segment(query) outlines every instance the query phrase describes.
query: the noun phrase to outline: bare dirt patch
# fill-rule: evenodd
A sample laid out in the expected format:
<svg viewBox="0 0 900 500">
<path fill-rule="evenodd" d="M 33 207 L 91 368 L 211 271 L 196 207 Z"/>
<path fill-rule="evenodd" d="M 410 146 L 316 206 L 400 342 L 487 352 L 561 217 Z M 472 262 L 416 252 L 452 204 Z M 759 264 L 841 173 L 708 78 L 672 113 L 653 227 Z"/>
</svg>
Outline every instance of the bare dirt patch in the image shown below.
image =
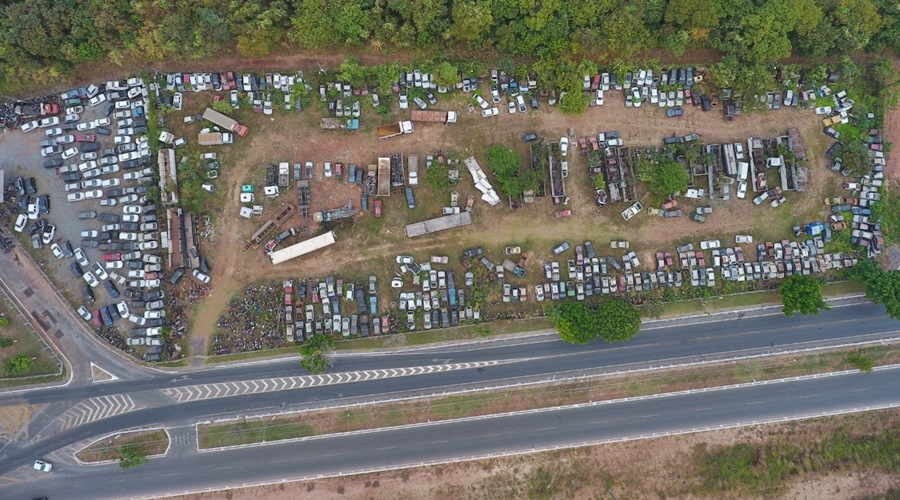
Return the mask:
<svg viewBox="0 0 900 500">
<path fill-rule="evenodd" d="M 359 498 L 376 499 L 432 499 L 606 498 L 612 493 L 617 498 L 773 498 L 771 493 L 764 496 L 737 489 L 703 487 L 695 458 L 698 447 L 716 448 L 744 443 L 756 445 L 777 444 L 813 449 L 824 437 L 843 432 L 852 435 L 877 434 L 900 426 L 900 410 L 883 411 L 804 421 L 801 425 L 795 422 L 567 450 L 382 473 L 178 497 L 193 500 L 227 498 L 231 500 L 249 500 L 264 498 L 275 500 Z M 827 473 L 799 473 L 783 481 L 777 497 L 846 499 L 896 494 L 900 481 L 894 474 L 876 469 L 857 467 L 851 462 Z"/>
</svg>

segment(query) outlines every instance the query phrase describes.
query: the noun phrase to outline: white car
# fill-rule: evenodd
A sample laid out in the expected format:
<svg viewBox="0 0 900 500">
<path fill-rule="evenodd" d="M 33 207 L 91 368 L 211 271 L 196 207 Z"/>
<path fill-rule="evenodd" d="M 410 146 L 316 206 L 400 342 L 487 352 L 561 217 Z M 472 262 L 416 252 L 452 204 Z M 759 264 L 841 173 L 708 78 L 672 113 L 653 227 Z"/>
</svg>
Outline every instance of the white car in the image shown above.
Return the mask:
<svg viewBox="0 0 900 500">
<path fill-rule="evenodd" d="M 114 199 L 110 198 L 105 198 L 100 200 L 100 206 L 115 206 L 118 202 Z"/>
<path fill-rule="evenodd" d="M 99 262 L 95 262 L 92 267 L 92 268 L 96 275 L 100 280 L 104 280 L 108 279 L 109 275 L 103 267 Z"/>
<path fill-rule="evenodd" d="M 77 155 L 78 153 L 78 148 L 73 147 L 66 150 L 62 153 L 62 158 L 65 159 L 69 159 Z"/>
<path fill-rule="evenodd" d="M 82 266 L 85 267 L 89 265 L 89 262 L 83 250 L 79 247 L 74 250 L 73 252 L 77 262 Z"/>
<path fill-rule="evenodd" d="M 71 124 L 79 121 L 80 119 L 80 115 L 76 113 L 71 113 L 64 116 L 64 123 L 69 124 Z"/>
<path fill-rule="evenodd" d="M 97 152 L 88 152 L 86 153 L 82 153 L 79 155 L 79 159 L 83 161 L 88 160 L 97 160 L 98 156 Z"/>
<path fill-rule="evenodd" d="M 76 193 L 71 193 L 67 195 L 67 200 L 70 202 L 75 202 L 84 200 L 85 198 L 84 194 L 81 192 L 74 192 Z"/>
<path fill-rule="evenodd" d="M 41 119 L 38 123 L 38 127 L 43 128 L 52 127 L 60 124 L 60 117 L 48 117 Z"/>
<path fill-rule="evenodd" d="M 567 137 L 561 137 L 559 144 L 561 156 L 566 157 L 568 152 L 569 145 L 569 141 Z"/>
<path fill-rule="evenodd" d="M 51 128 L 46 130 L 45 133 L 47 137 L 52 137 L 59 136 L 63 134 L 63 132 L 62 128 L 56 127 L 55 128 Z"/>
<path fill-rule="evenodd" d="M 193 272 L 193 276 L 200 281 L 206 284 L 210 283 L 211 280 L 209 276 L 198 269 L 194 269 Z"/>
<path fill-rule="evenodd" d="M 89 106 L 93 107 L 98 105 L 106 101 L 106 97 L 105 94 L 97 94 L 89 100 Z"/>
<path fill-rule="evenodd" d="M 742 181 L 738 183 L 737 196 L 740 199 L 744 199 L 746 195 L 747 189 L 747 183 L 743 181 Z"/>
<path fill-rule="evenodd" d="M 80 106 L 75 106 L 66 108 L 65 110 L 65 114 L 80 114 L 84 112 L 84 107 L 79 105 Z"/>
<path fill-rule="evenodd" d="M 93 190 L 85 192 L 84 195 L 86 199 L 92 199 L 101 198 L 103 195 L 103 191 L 98 189 L 99 190 Z"/>
<path fill-rule="evenodd" d="M 143 176 L 141 172 L 137 171 L 130 171 L 132 172 L 127 172 L 123 175 L 123 179 L 126 181 L 134 180 L 138 180 L 142 178 Z"/>
<path fill-rule="evenodd" d="M 21 126 L 21 130 L 26 133 L 38 128 L 38 122 L 37 120 L 33 120 L 24 124 Z"/>
<path fill-rule="evenodd" d="M 154 250 L 159 248 L 159 242 L 154 240 L 150 240 L 152 241 L 144 241 L 140 242 L 139 246 L 141 250 Z"/>
<path fill-rule="evenodd" d="M 138 237 L 137 233 L 129 232 L 120 232 L 119 235 L 119 239 L 125 241 L 137 241 Z"/>
<path fill-rule="evenodd" d="M 176 92 L 173 97 L 173 105 L 175 109 L 180 111 L 182 109 L 183 99 L 182 95 L 180 92 Z"/>
<path fill-rule="evenodd" d="M 101 187 L 107 188 L 108 187 L 114 187 L 120 185 L 120 179 L 116 178 L 113 178 L 109 179 L 105 179 L 101 181 Z"/>
<path fill-rule="evenodd" d="M 100 171 L 102 175 L 114 173 L 118 172 L 120 168 L 118 164 L 113 164 L 111 165 L 107 165 L 101 168 Z M 118 178 L 114 180 L 118 181 Z"/>
<path fill-rule="evenodd" d="M 121 216 L 122 222 L 129 223 L 135 223 L 139 222 L 140 218 L 140 216 L 139 215 L 131 214 L 126 214 L 126 215 Z"/>
<path fill-rule="evenodd" d="M 499 115 L 499 109 L 496 107 L 486 109 L 482 110 L 482 116 L 485 117 L 495 116 Z"/>
<path fill-rule="evenodd" d="M 823 107 L 819 107 L 815 108 L 815 114 L 818 115 L 830 115 L 832 112 L 832 108 L 829 106 L 821 106 Z"/>
<path fill-rule="evenodd" d="M 50 247 L 53 254 L 57 259 L 60 259 L 64 257 L 64 253 L 61 247 L 56 243 L 52 243 Z"/>
<path fill-rule="evenodd" d="M 748 244 L 753 243 L 753 239 L 752 235 L 736 235 L 735 238 L 735 243 L 740 244 Z"/>
<path fill-rule="evenodd" d="M 81 186 L 84 189 L 89 189 L 96 188 L 101 186 L 102 182 L 100 179 L 94 179 L 86 180 L 82 181 Z"/>
<path fill-rule="evenodd" d="M 127 119 L 132 117 L 132 111 L 130 110 L 122 110 L 115 112 L 114 117 L 119 120 L 123 119 Z"/>
<path fill-rule="evenodd" d="M 77 124 L 76 129 L 79 131 L 87 131 L 97 127 L 95 126 L 93 122 L 84 122 Z"/>
<path fill-rule="evenodd" d="M 38 471 L 45 472 L 50 472 L 52 469 L 52 463 L 39 459 L 34 461 L 33 468 Z"/>
<path fill-rule="evenodd" d="M 716 249 L 721 247 L 721 244 L 719 240 L 704 240 L 700 242 L 700 246 L 702 250 Z"/>
<path fill-rule="evenodd" d="M 26 214 L 18 214 L 14 228 L 15 232 L 22 232 L 26 226 L 28 218 Z"/>
<path fill-rule="evenodd" d="M 78 165 L 78 170 L 82 172 L 96 168 L 98 166 L 96 161 L 90 160 L 91 161 L 86 161 L 79 164 Z"/>
<path fill-rule="evenodd" d="M 123 213 L 126 214 L 135 214 L 140 215 L 142 212 L 142 207 L 135 205 L 126 205 L 124 206 L 123 207 Z"/>
<path fill-rule="evenodd" d="M 95 230 L 82 230 L 79 235 L 83 238 L 95 238 L 99 236 L 99 231 Z"/>
<path fill-rule="evenodd" d="M 92 272 L 88 271 L 83 274 L 83 278 L 91 288 L 95 288 L 95 287 L 99 286 L 99 282 Z"/>
<path fill-rule="evenodd" d="M 481 97 L 481 96 L 476 94 L 474 97 L 479 106 L 483 109 L 483 110 L 488 108 L 489 106 L 488 102 Z"/>
<path fill-rule="evenodd" d="M 131 136 L 127 136 L 117 135 L 114 139 L 114 144 L 119 145 L 132 143 L 132 138 Z"/>
<path fill-rule="evenodd" d="M 324 177 L 327 178 L 331 178 L 333 174 L 332 169 L 332 165 L 330 161 L 326 161 L 325 163 L 324 161 Z"/>
<path fill-rule="evenodd" d="M 401 93 L 399 97 L 399 105 L 400 109 L 404 110 L 408 109 L 408 97 L 405 93 Z"/>
<path fill-rule="evenodd" d="M 86 321 L 90 321 L 92 319 L 92 315 L 91 312 L 86 306 L 82 305 L 77 309 L 77 313 Z"/>
<path fill-rule="evenodd" d="M 143 315 L 145 319 L 157 319 L 163 318 L 167 315 L 164 310 L 154 310 L 150 311 L 145 311 Z M 200 271 L 195 270 L 195 274 Z"/>
<path fill-rule="evenodd" d="M 120 269 L 124 267 L 124 262 L 122 261 L 109 261 L 111 262 L 106 262 L 105 267 L 108 269 Z"/>
<path fill-rule="evenodd" d="M 117 101 L 115 104 L 115 109 L 126 109 L 132 107 L 132 106 L 127 100 L 123 100 L 121 101 Z"/>
</svg>

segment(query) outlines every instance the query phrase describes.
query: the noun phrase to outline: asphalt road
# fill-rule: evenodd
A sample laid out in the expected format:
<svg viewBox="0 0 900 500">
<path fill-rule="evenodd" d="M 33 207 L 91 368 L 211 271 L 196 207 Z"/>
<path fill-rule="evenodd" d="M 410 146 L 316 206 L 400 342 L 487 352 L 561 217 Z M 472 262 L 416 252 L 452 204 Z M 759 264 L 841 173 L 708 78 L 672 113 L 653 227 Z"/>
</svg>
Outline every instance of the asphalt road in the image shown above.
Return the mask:
<svg viewBox="0 0 900 500">
<path fill-rule="evenodd" d="M 45 494 L 48 498 L 91 499 L 156 496 L 212 487 L 224 488 L 256 483 L 295 480 L 384 468 L 391 468 L 504 453 L 525 452 L 536 449 L 570 446 L 637 437 L 657 433 L 672 433 L 765 421 L 795 419 L 824 414 L 863 410 L 872 407 L 900 404 L 900 370 L 893 368 L 878 371 L 870 375 L 856 373 L 636 400 L 434 424 L 207 453 L 185 460 L 176 453 L 123 473 L 117 466 L 79 467 L 60 466 L 50 474 L 33 473 L 34 480 L 4 485 L 4 496 L 10 498 L 28 498 Z"/>
<path fill-rule="evenodd" d="M 524 360 L 479 371 L 445 373 L 438 385 L 474 384 L 513 378 L 553 375 L 566 372 L 668 365 L 681 361 L 702 360 L 748 352 L 771 353 L 836 341 L 851 341 L 866 338 L 886 338 L 900 335 L 900 324 L 886 316 L 882 306 L 865 302 L 834 309 L 816 316 L 786 318 L 778 312 L 734 320 L 684 323 L 680 322 L 664 323 L 643 330 L 634 339 L 622 344 L 593 343 L 586 346 L 573 346 L 551 336 L 521 341 L 489 343 L 375 354 L 350 354 L 338 356 L 328 373 L 339 373 L 441 364 L 504 360 Z M 179 374 L 146 372 L 133 380 L 80 387 L 52 388 L 11 398 L 31 403 L 45 403 L 63 399 L 75 401 L 94 396 L 136 392 L 194 385 L 301 375 L 305 373 L 296 359 L 215 368 Z M 356 397 L 436 386 L 432 381 L 422 384 L 410 377 L 378 382 L 374 388 L 341 386 L 342 397 Z M 323 387 L 321 391 L 305 389 L 307 400 L 316 401 L 335 397 L 334 388 Z M 10 397 L 0 396 L 0 406 L 9 401 Z"/>
<path fill-rule="evenodd" d="M 44 456 L 71 444 L 117 430 L 149 425 L 185 426 L 199 420 L 312 407 L 322 404 L 436 393 L 452 389 L 471 388 L 580 374 L 606 367 L 611 370 L 675 364 L 679 361 L 709 359 L 722 355 L 733 356 L 742 352 L 760 352 L 809 346 L 831 339 L 887 338 L 895 335 L 896 323 L 885 316 L 878 305 L 861 304 L 834 309 L 817 317 L 785 318 L 779 314 L 724 321 L 647 329 L 631 342 L 620 345 L 593 344 L 579 347 L 552 340 L 478 345 L 438 350 L 428 349 L 406 353 L 339 357 L 332 373 L 465 362 L 478 362 L 514 359 L 518 361 L 493 366 L 280 391 L 250 393 L 244 395 L 177 403 L 160 390 L 228 380 L 254 380 L 277 376 L 296 376 L 302 374 L 295 361 L 232 367 L 191 373 L 185 377 L 171 374 L 150 376 L 144 379 L 98 384 L 92 386 L 49 389 L 0 399 L 0 405 L 53 403 L 73 405 L 86 397 L 126 393 L 139 404 L 139 409 L 65 429 L 45 428 L 52 422 L 36 420 L 29 436 L 33 439 L 11 443 L 0 452 L 0 473 L 5 473 L 39 456 Z"/>
</svg>

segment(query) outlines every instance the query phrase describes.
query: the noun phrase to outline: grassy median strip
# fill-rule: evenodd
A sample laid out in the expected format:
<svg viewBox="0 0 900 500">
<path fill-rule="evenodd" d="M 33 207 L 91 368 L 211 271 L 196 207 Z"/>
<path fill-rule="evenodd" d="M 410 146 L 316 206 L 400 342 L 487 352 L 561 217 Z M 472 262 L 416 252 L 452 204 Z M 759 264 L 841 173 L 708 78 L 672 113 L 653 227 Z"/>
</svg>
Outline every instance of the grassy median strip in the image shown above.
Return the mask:
<svg viewBox="0 0 900 500">
<path fill-rule="evenodd" d="M 124 458 L 123 452 L 129 449 L 138 449 L 142 456 L 151 456 L 163 454 L 169 446 L 168 434 L 162 429 L 157 430 L 121 433 L 96 442 L 76 453 L 76 457 L 83 462 L 87 463 L 109 461 L 118 461 Z"/>
<path fill-rule="evenodd" d="M 801 355 L 788 355 L 704 366 L 598 378 L 576 382 L 543 385 L 523 389 L 481 392 L 472 394 L 422 399 L 407 402 L 369 405 L 357 408 L 307 412 L 262 419 L 249 419 L 227 423 L 198 425 L 199 445 L 203 449 L 401 425 L 555 406 L 757 381 L 857 368 L 870 370 L 872 366 L 900 363 L 900 344 L 856 349 L 848 349 Z"/>
</svg>

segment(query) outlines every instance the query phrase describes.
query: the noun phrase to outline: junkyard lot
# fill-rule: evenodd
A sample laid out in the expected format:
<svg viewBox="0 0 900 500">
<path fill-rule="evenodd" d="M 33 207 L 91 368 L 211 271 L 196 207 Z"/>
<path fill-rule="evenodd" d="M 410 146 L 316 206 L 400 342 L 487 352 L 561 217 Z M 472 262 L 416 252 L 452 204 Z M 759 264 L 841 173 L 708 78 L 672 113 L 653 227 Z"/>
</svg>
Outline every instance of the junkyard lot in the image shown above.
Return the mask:
<svg viewBox="0 0 900 500">
<path fill-rule="evenodd" d="M 0 136 L 0 166 L 6 170 L 7 180 L 14 176 L 35 177 L 37 185 L 37 195 L 49 194 L 51 199 L 51 213 L 41 216 L 56 227 L 54 241 L 63 242 L 69 239 L 74 249 L 80 246 L 82 230 L 90 229 L 99 230 L 105 222 L 98 220 L 78 220 L 78 212 L 87 211 L 106 212 L 122 216 L 121 203 L 106 208 L 99 205 L 99 199 L 68 203 L 65 183 L 55 169 L 46 169 L 41 166 L 46 158 L 41 157 L 39 143 L 48 138 L 42 128 L 26 134 L 12 132 Z M 52 277 L 60 290 L 75 306 L 85 303 L 81 290 L 86 285 L 83 279 L 74 277 L 69 268 L 74 259 L 57 259 L 50 250 L 49 245 L 45 245 L 43 249 L 32 253 L 45 272 Z M 90 121 L 104 116 L 102 112 L 103 106 L 91 107 L 86 105 L 78 123 Z M 97 301 L 88 308 L 93 309 L 114 302 L 102 287 L 98 287 L 93 290 Z M 114 147 L 113 141 L 114 135 L 106 136 L 98 134 L 93 129 L 77 133 L 93 134 L 101 147 L 97 154 L 105 148 Z M 91 264 L 102 261 L 102 252 L 98 249 L 82 248 Z M 99 178 L 117 178 L 121 180 L 125 171 L 121 170 L 115 174 L 105 175 Z M 117 189 L 139 185 L 134 181 L 122 181 Z M 81 163 L 76 156 L 65 163 Z M 114 130 L 115 118 L 109 117 L 113 124 L 107 128 Z M 156 162 L 154 157 L 148 164 L 155 167 Z M 26 247 L 31 251 L 30 243 Z M 73 145 L 80 146 L 80 142 Z"/>
<path fill-rule="evenodd" d="M 215 249 L 210 249 L 216 286 L 195 317 L 194 334 L 207 339 L 231 292 L 258 279 L 333 275 L 345 278 L 378 274 L 381 305 L 395 297 L 386 282 L 394 272 L 393 255 L 409 252 L 423 262 L 429 254 L 449 255 L 459 281 L 462 275 L 458 260 L 462 248 L 481 245 L 493 261 L 502 261 L 502 246 L 514 243 L 535 254 L 526 266 L 531 274 L 525 282 L 536 282 L 551 247 L 566 239 L 574 245 L 589 238 L 603 255 L 609 238 L 628 238 L 644 260 L 656 250 L 672 248 L 675 243 L 717 237 L 728 243 L 736 233 L 753 233 L 758 240 L 788 237 L 793 224 L 821 218 L 823 193 L 833 191 L 836 181 L 820 160 L 828 142 L 811 110 L 787 109 L 745 115 L 726 125 L 719 109 L 707 114 L 688 106 L 682 119 L 667 118 L 659 108 L 625 109 L 619 93 L 611 93 L 604 107 L 588 109 L 582 117 L 567 117 L 543 103 L 540 110 L 485 119 L 478 113 L 468 113 L 462 97 L 439 96 L 437 108 L 462 110 L 459 123 L 447 126 L 419 124 L 412 135 L 378 141 L 368 130 L 391 119 L 375 116 L 367 98 L 363 98 L 362 130 L 354 133 L 321 130 L 317 123 L 323 112 L 317 102 L 301 114 L 279 114 L 267 118 L 242 108 L 235 117 L 251 126 L 252 133 L 233 146 L 222 148 L 222 177 L 217 186 L 226 203 L 217 221 Z M 699 132 L 704 143 L 745 141 L 748 136 L 772 137 L 783 134 L 788 126 L 799 127 L 811 155 L 809 192 L 788 195 L 788 203 L 777 209 L 756 206 L 746 199 L 714 204 L 716 211 L 703 226 L 686 219 L 655 219 L 643 213 L 626 224 L 619 215 L 625 204 L 597 208 L 593 203 L 584 159 L 573 149 L 567 186 L 573 218 L 555 221 L 549 198 L 513 212 L 504 205 L 492 208 L 477 200 L 473 226 L 410 240 L 403 235 L 404 224 L 440 215 L 440 207 L 448 204 L 450 188 L 436 193 L 421 180 L 416 192 L 419 209 L 408 211 L 400 191 L 384 201 L 384 219 L 358 215 L 355 227 L 338 231 L 338 244 L 316 255 L 273 267 L 258 249 L 241 253 L 245 240 L 268 216 L 250 221 L 237 217 L 240 184 L 255 183 L 260 190 L 266 165 L 282 161 L 297 162 L 314 161 L 313 210 L 336 208 L 351 198 L 358 208 L 360 189 L 335 179 L 323 180 L 322 163 L 327 160 L 366 166 L 380 156 L 395 151 L 423 156 L 439 150 L 461 158 L 472 154 L 485 166 L 484 153 L 491 144 L 505 144 L 518 148 L 525 163 L 528 149 L 519 139 L 524 132 L 534 131 L 551 143 L 571 129 L 576 137 L 617 129 L 630 147 L 661 145 L 663 136 Z M 211 95 L 185 93 L 186 111 L 196 115 Z M 200 125 L 180 126 L 182 113 L 168 116 L 168 123 L 187 137 L 197 134 Z M 475 191 L 467 171 L 461 166 L 460 199 Z M 286 201 L 296 202 L 296 192 L 293 188 L 267 207 Z M 299 217 L 285 226 L 299 225 Z M 691 209 L 701 202 L 684 206 Z"/>
</svg>

